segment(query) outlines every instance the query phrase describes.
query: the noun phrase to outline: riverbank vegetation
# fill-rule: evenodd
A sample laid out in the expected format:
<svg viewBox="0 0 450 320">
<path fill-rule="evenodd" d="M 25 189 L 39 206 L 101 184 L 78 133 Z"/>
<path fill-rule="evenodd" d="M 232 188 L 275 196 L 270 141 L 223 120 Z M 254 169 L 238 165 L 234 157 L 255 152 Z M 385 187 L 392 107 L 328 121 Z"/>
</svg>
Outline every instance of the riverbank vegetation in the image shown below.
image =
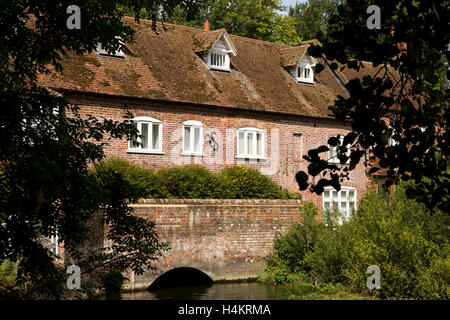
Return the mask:
<svg viewBox="0 0 450 320">
<path fill-rule="evenodd" d="M 92 171 L 97 180 L 109 179 L 111 175 L 118 175 L 131 186 L 129 197 L 137 198 L 186 199 L 301 199 L 301 193 L 284 190 L 268 177 L 262 174 L 258 170 L 245 167 L 239 165 L 225 168 L 218 173 L 214 173 L 203 167 L 196 165 L 171 167 L 155 171 L 132 164 L 126 160 L 120 159 L 109 159 L 96 166 Z"/>
<path fill-rule="evenodd" d="M 405 195 L 406 183 L 401 183 L 389 197 L 381 190 L 372 190 L 360 201 L 358 210 L 352 219 L 341 224 L 335 219 L 326 219 L 331 213 L 324 213 L 324 222 L 318 220 L 318 210 L 311 204 L 304 204 L 304 224 L 293 224 L 289 231 L 279 236 L 275 242 L 275 253 L 269 256 L 265 273 L 259 281 L 276 285 L 286 285 L 292 288 L 292 298 L 300 299 L 324 296 L 329 292 L 331 297 L 349 294 L 348 298 L 352 299 L 362 295 L 367 297 L 387 299 L 448 299 L 450 295 L 450 245 L 449 216 L 440 210 L 431 212 L 422 204 L 410 199 Z M 367 266 L 378 265 L 381 271 L 381 289 L 368 290 L 366 282 L 370 274 L 366 274 Z"/>
</svg>

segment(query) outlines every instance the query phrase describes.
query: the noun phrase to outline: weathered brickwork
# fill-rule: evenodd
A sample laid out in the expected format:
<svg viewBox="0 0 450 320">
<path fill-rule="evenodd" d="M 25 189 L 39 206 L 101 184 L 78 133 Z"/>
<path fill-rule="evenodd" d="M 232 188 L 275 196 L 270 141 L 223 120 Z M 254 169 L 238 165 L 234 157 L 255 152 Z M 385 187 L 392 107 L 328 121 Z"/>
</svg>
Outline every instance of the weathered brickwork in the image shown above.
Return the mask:
<svg viewBox="0 0 450 320">
<path fill-rule="evenodd" d="M 138 165 L 150 168 L 156 169 L 178 165 L 199 164 L 213 171 L 218 171 L 227 166 L 239 164 L 255 168 L 267 175 L 285 189 L 298 192 L 298 186 L 295 180 L 295 174 L 300 170 L 307 170 L 308 162 L 302 158 L 311 149 L 327 143 L 329 136 L 348 133 L 348 129 L 332 120 L 325 118 L 308 118 L 296 115 L 290 115 L 262 112 L 229 110 L 222 108 L 164 102 L 156 102 L 129 100 L 123 98 L 93 97 L 70 95 L 68 97 L 72 102 L 80 104 L 80 113 L 84 115 L 89 114 L 115 120 L 123 120 L 125 111 L 129 110 L 136 116 L 149 116 L 162 121 L 162 154 L 145 154 L 128 152 L 128 142 L 124 140 L 109 140 L 105 148 L 106 157 L 114 157 L 125 158 Z M 237 138 L 237 129 L 244 127 L 256 127 L 265 131 L 265 153 L 268 160 L 240 160 L 236 158 Z M 182 156 L 182 123 L 188 120 L 196 120 L 203 123 L 203 136 L 215 132 L 214 136 L 219 145 L 218 151 L 214 151 L 209 145 L 207 141 L 203 140 L 203 156 Z M 356 188 L 358 199 L 366 192 L 367 179 L 364 166 L 360 163 L 355 170 L 351 172 L 349 181 L 344 182 L 343 185 Z M 303 199 L 314 202 L 321 211 L 322 205 L 322 196 L 318 196 L 307 191 L 303 191 Z"/>
<path fill-rule="evenodd" d="M 171 250 L 165 253 L 164 257 L 155 264 L 156 271 L 149 271 L 142 275 L 131 277 L 135 281 L 131 286 L 135 288 L 148 287 L 157 277 L 165 272 L 178 267 L 192 267 L 207 273 L 213 280 L 226 279 L 239 279 L 258 276 L 264 269 L 266 255 L 272 252 L 275 236 L 284 231 L 294 222 L 301 222 L 302 216 L 300 212 L 302 200 L 219 200 L 175 199 L 147 199 L 133 205 L 136 215 L 155 222 L 158 234 L 161 240 L 170 241 Z"/>
</svg>

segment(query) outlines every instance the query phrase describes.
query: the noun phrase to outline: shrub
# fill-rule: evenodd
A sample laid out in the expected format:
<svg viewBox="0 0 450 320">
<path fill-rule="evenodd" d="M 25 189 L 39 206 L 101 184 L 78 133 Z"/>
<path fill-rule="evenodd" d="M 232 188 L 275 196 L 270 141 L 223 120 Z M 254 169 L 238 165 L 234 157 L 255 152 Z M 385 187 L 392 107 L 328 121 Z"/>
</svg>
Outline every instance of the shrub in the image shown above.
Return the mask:
<svg viewBox="0 0 450 320">
<path fill-rule="evenodd" d="M 121 272 L 117 271 L 110 271 L 103 273 L 100 275 L 100 279 L 102 287 L 104 288 L 106 297 L 114 297 L 118 294 L 120 294 L 120 291 L 124 282 L 124 280 L 129 280 L 123 276 Z"/>
<path fill-rule="evenodd" d="M 419 272 L 418 285 L 418 292 L 421 297 L 427 299 L 450 299 L 450 245 L 447 244 L 440 254 L 436 254 L 430 259 L 430 268 L 424 268 Z"/>
<path fill-rule="evenodd" d="M 156 174 L 157 178 L 164 183 L 167 198 L 196 199 L 213 198 L 213 196 L 216 192 L 217 184 L 217 178 L 209 170 L 197 165 L 191 165 L 193 166 L 176 167 L 165 169 L 160 169 Z"/>
<path fill-rule="evenodd" d="M 19 261 L 15 262 L 12 262 L 8 260 L 4 260 L 0 265 L 0 289 L 7 288 L 11 288 L 15 286 L 16 284 L 17 273 Z"/>
<path fill-rule="evenodd" d="M 341 283 L 348 284 L 349 282 L 346 273 L 345 267 L 352 263 L 351 253 L 353 249 L 352 237 L 354 236 L 354 231 L 351 224 L 344 224 L 339 227 L 332 227 L 328 226 L 324 229 L 323 234 L 320 239 L 316 244 L 312 252 L 309 256 L 309 263 L 311 271 L 311 277 L 315 283 L 323 284 L 332 283 Z"/>
<path fill-rule="evenodd" d="M 205 168 L 198 165 L 183 166 L 161 169 L 156 172 L 134 165 L 123 159 L 110 159 L 95 166 L 91 175 L 106 189 L 111 189 L 112 183 L 118 184 L 122 183 L 121 189 L 123 194 L 127 195 L 132 201 L 141 198 L 166 198 L 189 199 L 301 199 L 300 193 L 283 190 L 267 176 L 262 175 L 259 171 L 239 166 L 225 168 L 219 174 L 214 174 Z"/>
<path fill-rule="evenodd" d="M 290 193 L 286 191 L 283 192 L 277 184 L 272 181 L 269 177 L 265 176 L 255 169 L 245 167 L 238 165 L 239 166 L 228 167 L 224 169 L 217 175 L 218 179 L 218 195 L 216 192 L 215 198 L 221 198 L 219 197 L 234 199 L 285 199 L 293 196 L 294 193 Z"/>
<path fill-rule="evenodd" d="M 379 265 L 381 272 L 381 289 L 376 293 L 383 298 L 424 298 L 424 293 L 428 289 L 418 286 L 419 282 L 423 280 L 422 285 L 440 283 L 444 285 L 439 277 L 426 280 L 422 278 L 423 273 L 430 274 L 434 257 L 439 256 L 445 260 L 436 259 L 435 266 L 437 272 L 440 266 L 445 266 L 444 262 L 448 257 L 448 251 L 446 257 L 441 256 L 445 250 L 441 237 L 446 234 L 448 245 L 448 229 L 436 228 L 439 224 L 449 225 L 442 214 L 438 212 L 434 213 L 427 210 L 424 205 L 409 199 L 405 195 L 405 184 L 401 183 L 396 188 L 391 200 L 392 204 L 388 205 L 380 193 L 376 192 L 371 192 L 361 201 L 356 219 L 353 222 L 356 234 L 351 255 L 352 262 L 347 265 L 346 271 L 352 286 L 361 292 L 369 293 L 366 284 L 367 275 L 364 273 L 369 265 Z"/>
<path fill-rule="evenodd" d="M 112 182 L 117 180 L 122 181 L 123 184 L 121 189 L 127 197 L 133 200 L 136 200 L 140 198 L 165 198 L 167 193 L 165 185 L 155 174 L 152 170 L 133 165 L 126 160 L 120 159 L 110 159 L 95 166 L 95 167 L 91 172 L 92 175 L 105 190 L 109 190 Z"/>
<path fill-rule="evenodd" d="M 389 205 L 382 192 L 376 191 L 369 192 L 360 202 L 357 213 L 353 219 L 340 225 L 331 221 L 326 227 L 324 222 L 313 222 L 305 212 L 305 219 L 302 225 L 295 225 L 284 234 L 278 237 L 275 242 L 275 253 L 269 257 L 266 270 L 266 278 L 272 279 L 275 283 L 289 282 L 296 278 L 296 274 L 302 278 L 306 277 L 312 283 L 324 285 L 343 283 L 353 290 L 368 295 L 376 295 L 383 298 L 448 299 L 450 291 L 450 246 L 449 215 L 440 211 L 430 212 L 425 206 L 405 196 L 406 184 L 400 183 L 391 197 Z M 370 291 L 366 286 L 367 277 L 366 270 L 369 265 L 378 265 L 381 271 L 381 289 Z"/>
<path fill-rule="evenodd" d="M 313 203 L 308 202 L 303 205 L 302 210 L 304 214 L 304 219 L 302 224 L 296 223 L 292 224 L 287 233 L 277 236 L 275 243 L 275 254 L 268 256 L 266 271 L 264 281 L 277 284 L 284 283 L 289 283 L 299 278 L 305 280 L 305 275 L 309 274 L 311 269 L 310 264 L 310 256 L 316 244 L 323 235 L 325 226 L 314 218 L 318 216 L 318 211 Z"/>
</svg>

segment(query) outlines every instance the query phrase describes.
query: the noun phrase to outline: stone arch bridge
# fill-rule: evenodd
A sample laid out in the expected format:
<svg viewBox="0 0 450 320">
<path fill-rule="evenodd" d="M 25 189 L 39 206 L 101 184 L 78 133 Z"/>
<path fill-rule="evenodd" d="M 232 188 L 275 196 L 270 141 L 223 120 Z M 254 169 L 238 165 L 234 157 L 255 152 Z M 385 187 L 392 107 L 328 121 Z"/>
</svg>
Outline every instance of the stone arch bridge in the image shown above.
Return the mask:
<svg viewBox="0 0 450 320">
<path fill-rule="evenodd" d="M 155 222 L 160 239 L 169 241 L 171 248 L 155 265 L 157 271 L 148 271 L 142 275 L 129 274 L 130 283 L 126 286 L 130 289 L 138 289 L 147 288 L 160 276 L 173 269 L 182 268 L 189 270 L 198 270 L 207 275 L 214 281 L 221 280 L 232 280 L 256 277 L 262 273 L 264 269 L 266 255 L 272 252 L 276 235 L 288 229 L 292 222 L 301 222 L 301 200 L 265 200 L 203 199 L 147 199 L 133 205 L 136 215 Z"/>
</svg>

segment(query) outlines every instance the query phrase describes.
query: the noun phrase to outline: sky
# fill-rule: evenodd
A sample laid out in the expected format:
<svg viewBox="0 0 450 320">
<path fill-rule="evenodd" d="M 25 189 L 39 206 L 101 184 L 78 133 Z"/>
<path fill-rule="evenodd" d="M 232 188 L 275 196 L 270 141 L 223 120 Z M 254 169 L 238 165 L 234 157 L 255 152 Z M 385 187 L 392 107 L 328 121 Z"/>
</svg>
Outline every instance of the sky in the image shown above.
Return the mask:
<svg viewBox="0 0 450 320">
<path fill-rule="evenodd" d="M 297 3 L 295 2 L 306 2 L 306 0 L 282 0 L 282 6 L 283 4 L 286 8 L 286 10 L 289 6 L 293 6 Z M 280 12 L 284 15 L 287 14 L 287 9 L 286 12 Z"/>
<path fill-rule="evenodd" d="M 297 1 L 300 2 L 306 2 L 306 0 L 282 0 L 283 5 L 286 6 L 294 6 Z"/>
</svg>

